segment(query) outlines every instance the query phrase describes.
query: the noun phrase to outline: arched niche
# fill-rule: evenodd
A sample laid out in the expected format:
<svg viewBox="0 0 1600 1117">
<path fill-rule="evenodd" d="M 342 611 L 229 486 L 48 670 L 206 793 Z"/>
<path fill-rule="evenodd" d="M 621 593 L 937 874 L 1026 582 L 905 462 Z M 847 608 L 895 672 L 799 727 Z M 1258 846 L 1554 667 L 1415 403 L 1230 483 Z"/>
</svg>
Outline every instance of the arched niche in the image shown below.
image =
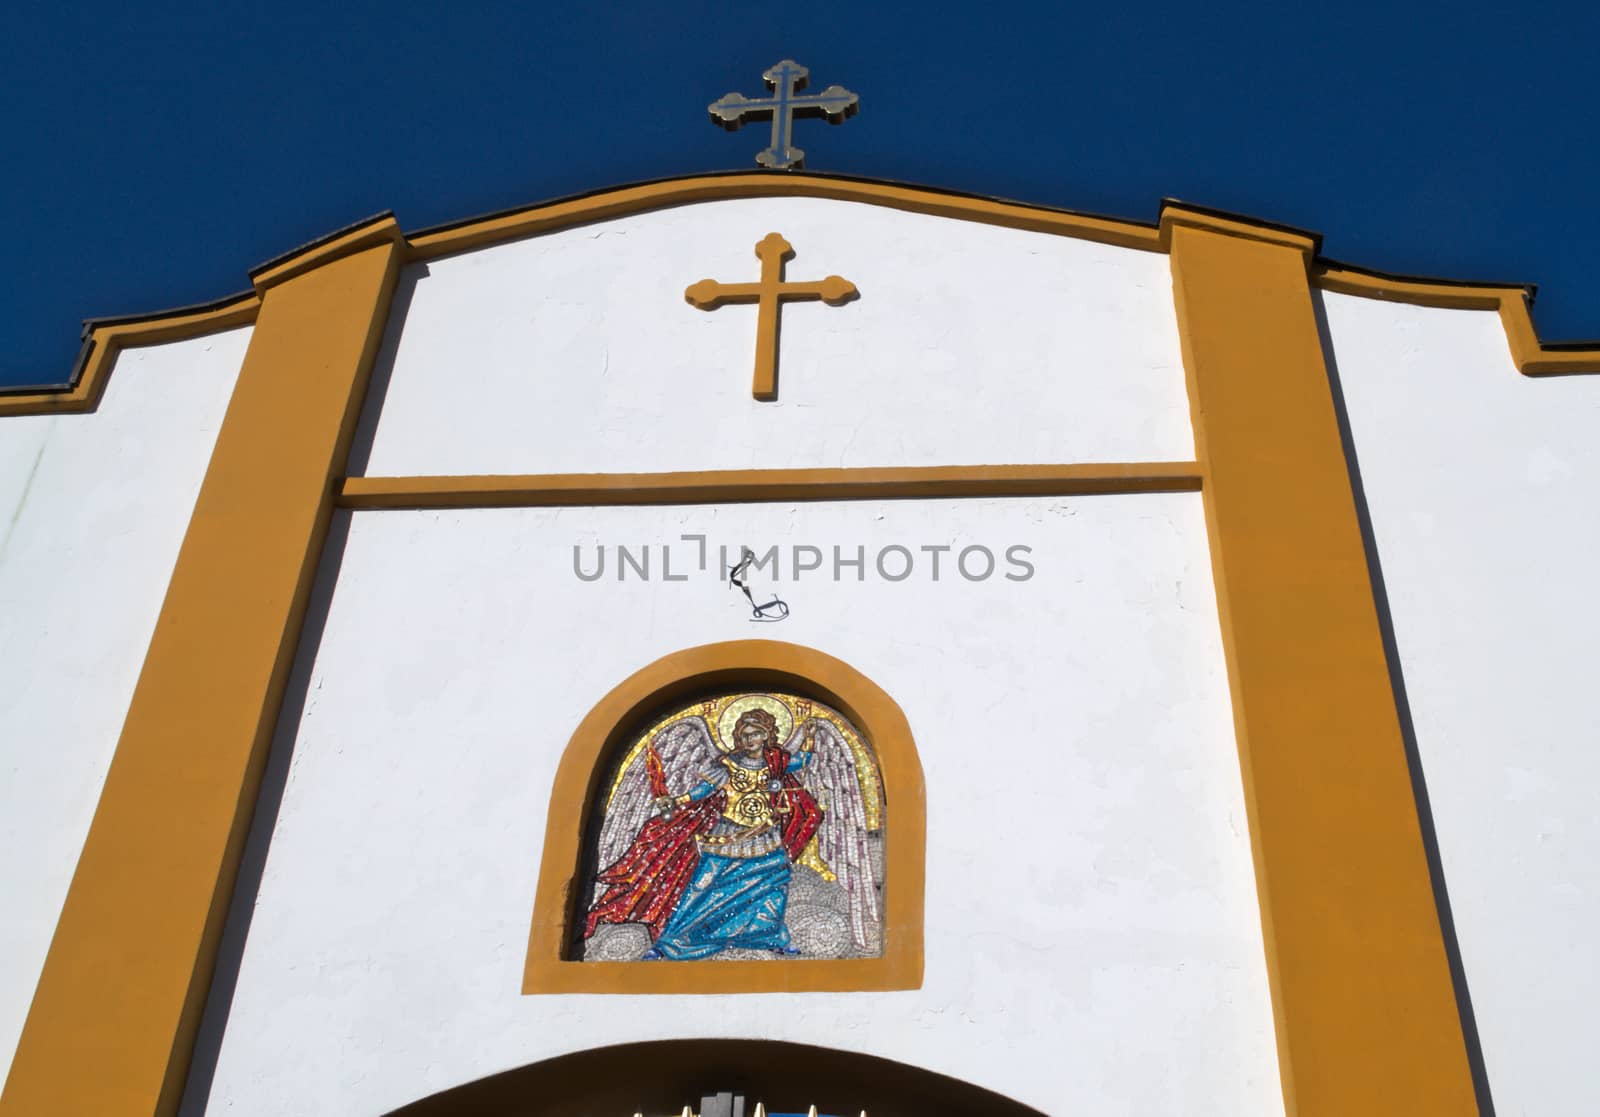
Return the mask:
<svg viewBox="0 0 1600 1117">
<path fill-rule="evenodd" d="M 1039 1117 L 1039 1111 L 977 1086 L 925 1069 L 874 1056 L 800 1044 L 755 1040 L 697 1039 L 628 1044 L 567 1054 L 453 1088 L 394 1110 L 388 1117 L 518 1117 L 535 1112 L 542 1117 L 622 1117 L 672 1117 L 688 1105 L 699 1111 L 701 1098 L 719 1092 L 736 1092 L 745 1096 L 747 1117 L 759 1099 L 771 1111 L 799 1111 L 815 1104 L 821 1113 L 855 1117 L 864 1110 L 871 1117 Z"/>
<path fill-rule="evenodd" d="M 608 693 L 581 722 L 565 749 L 553 783 L 523 982 L 523 993 L 709 993 L 894 990 L 920 988 L 923 968 L 923 903 L 926 824 L 923 775 L 908 723 L 898 705 L 870 679 L 846 663 L 817 650 L 776 641 L 750 640 L 713 644 L 672 653 L 639 670 Z M 701 694 L 740 687 L 767 688 L 808 695 L 842 713 L 872 743 L 891 826 L 885 831 L 882 953 L 878 956 L 822 960 L 609 962 L 570 960 L 567 949 L 589 896 L 585 870 L 585 841 L 619 749 L 660 711 Z"/>
</svg>

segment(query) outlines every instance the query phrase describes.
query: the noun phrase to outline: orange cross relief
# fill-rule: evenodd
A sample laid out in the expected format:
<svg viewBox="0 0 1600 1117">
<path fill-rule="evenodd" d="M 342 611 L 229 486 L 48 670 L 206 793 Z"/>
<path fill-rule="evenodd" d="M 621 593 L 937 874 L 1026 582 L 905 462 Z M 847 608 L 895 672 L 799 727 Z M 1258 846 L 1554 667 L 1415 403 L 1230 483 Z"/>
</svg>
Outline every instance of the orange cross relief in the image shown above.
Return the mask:
<svg viewBox="0 0 1600 1117">
<path fill-rule="evenodd" d="M 758 303 L 757 338 L 752 392 L 757 400 L 770 401 L 776 398 L 780 302 L 819 299 L 831 306 L 842 305 L 859 295 L 854 283 L 832 274 L 820 281 L 787 283 L 783 279 L 785 261 L 795 255 L 792 246 L 775 231 L 756 243 L 755 252 L 761 263 L 760 279 L 754 283 L 726 284 L 710 279 L 702 280 L 686 288 L 685 299 L 697 308 L 710 311 L 726 303 Z"/>
</svg>

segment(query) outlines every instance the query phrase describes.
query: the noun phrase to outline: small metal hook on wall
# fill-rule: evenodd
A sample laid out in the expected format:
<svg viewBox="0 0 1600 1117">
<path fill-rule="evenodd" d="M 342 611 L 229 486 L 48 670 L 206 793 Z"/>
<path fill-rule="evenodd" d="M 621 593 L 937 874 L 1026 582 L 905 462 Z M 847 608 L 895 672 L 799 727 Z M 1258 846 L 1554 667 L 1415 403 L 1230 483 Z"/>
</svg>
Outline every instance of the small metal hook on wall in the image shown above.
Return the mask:
<svg viewBox="0 0 1600 1117">
<path fill-rule="evenodd" d="M 768 602 L 758 603 L 745 580 L 745 576 L 755 559 L 755 554 L 750 548 L 744 547 L 739 563 L 729 571 L 728 578 L 730 587 L 738 588 L 750 602 L 752 609 L 751 621 L 768 622 L 781 621 L 789 616 L 789 606 L 775 595 Z"/>
</svg>

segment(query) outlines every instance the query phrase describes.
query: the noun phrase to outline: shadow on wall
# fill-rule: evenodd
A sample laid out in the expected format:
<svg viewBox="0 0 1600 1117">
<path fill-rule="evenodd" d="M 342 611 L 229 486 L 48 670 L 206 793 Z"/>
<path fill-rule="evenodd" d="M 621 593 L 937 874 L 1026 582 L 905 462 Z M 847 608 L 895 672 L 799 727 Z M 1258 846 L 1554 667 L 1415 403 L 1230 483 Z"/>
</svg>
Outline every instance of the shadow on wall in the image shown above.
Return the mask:
<svg viewBox="0 0 1600 1117">
<path fill-rule="evenodd" d="M 1394 622 L 1374 529 L 1324 299 L 1316 292 L 1313 306 L 1362 537 L 1368 561 L 1369 576 L 1410 774 L 1420 829 L 1465 1046 L 1481 1117 L 1496 1117 L 1487 1068 L 1455 925 L 1429 792 L 1408 695 Z"/>
<path fill-rule="evenodd" d="M 697 1107 L 706 1096 L 729 1091 L 744 1095 L 752 1109 L 757 1098 L 777 1112 L 816 1106 L 819 1112 L 880 1117 L 1043 1117 L 1038 1111 L 969 1084 L 927 1070 L 876 1057 L 792 1043 L 731 1039 L 702 1039 L 630 1044 L 584 1051 L 544 1061 L 447 1090 L 393 1111 L 388 1117 L 512 1117 L 535 1113 L 543 1117 L 630 1117 L 639 1112 L 653 1117 L 681 1114 L 685 1105 Z"/>
</svg>

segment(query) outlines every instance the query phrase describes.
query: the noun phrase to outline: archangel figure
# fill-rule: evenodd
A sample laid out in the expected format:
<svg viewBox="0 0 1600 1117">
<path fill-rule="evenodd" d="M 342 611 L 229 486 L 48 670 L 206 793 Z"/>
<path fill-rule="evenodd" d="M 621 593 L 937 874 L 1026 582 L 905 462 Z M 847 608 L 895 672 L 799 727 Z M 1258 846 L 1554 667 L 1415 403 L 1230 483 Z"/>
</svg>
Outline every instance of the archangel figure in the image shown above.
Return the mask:
<svg viewBox="0 0 1600 1117">
<path fill-rule="evenodd" d="M 879 870 L 873 857 L 882 827 L 882 798 L 876 766 L 860 736 L 841 715 L 814 702 L 786 695 L 740 694 L 704 702 L 655 726 L 633 747 L 616 777 L 600 828 L 594 894 L 582 933 L 587 941 L 605 924 L 639 924 L 649 933 L 643 960 L 693 960 L 730 952 L 733 957 L 779 957 L 806 954 L 792 934 L 791 892 L 799 866 L 820 916 L 847 922 L 848 940 L 823 956 L 876 955 L 881 947 Z"/>
</svg>

